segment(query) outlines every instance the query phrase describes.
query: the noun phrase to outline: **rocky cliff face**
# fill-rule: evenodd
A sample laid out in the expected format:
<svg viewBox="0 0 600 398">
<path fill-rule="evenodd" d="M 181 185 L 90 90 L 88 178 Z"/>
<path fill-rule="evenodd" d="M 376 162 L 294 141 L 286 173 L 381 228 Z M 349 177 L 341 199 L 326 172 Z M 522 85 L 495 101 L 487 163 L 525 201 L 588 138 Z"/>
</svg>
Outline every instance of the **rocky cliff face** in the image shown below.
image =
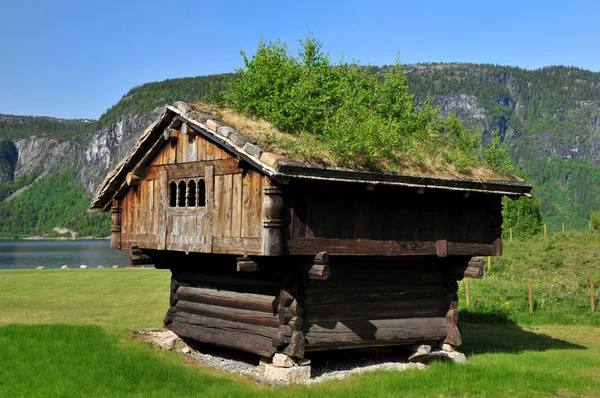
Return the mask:
<svg viewBox="0 0 600 398">
<path fill-rule="evenodd" d="M 1 141 L 0 146 L 0 183 L 31 174 L 42 177 L 53 171 L 60 171 L 75 167 L 76 175 L 76 182 L 84 187 L 87 194 L 91 195 L 101 180 L 108 172 L 127 152 L 133 145 L 145 128 L 151 121 L 151 116 L 139 115 L 126 115 L 121 117 L 115 122 L 103 127 L 96 131 L 85 132 L 68 140 L 61 140 L 53 137 L 33 135 L 25 138 Z M 32 124 L 26 118 L 18 118 L 19 124 L 26 126 Z M 14 124 L 14 120 L 9 121 Z"/>
<path fill-rule="evenodd" d="M 16 166 L 18 159 L 18 152 L 14 142 L 6 140 L 7 141 L 0 141 L 0 185 L 4 182 L 9 181 L 13 179 Z"/>
<path fill-rule="evenodd" d="M 483 135 L 484 142 L 488 140 L 491 133 L 497 131 L 502 139 L 507 139 L 513 147 L 525 147 L 537 152 L 540 157 L 555 157 L 565 159 L 582 159 L 594 164 L 600 164 L 600 74 L 575 68 L 563 67 L 550 67 L 532 71 L 511 67 L 492 65 L 458 64 L 430 64 L 406 66 L 410 89 L 419 98 L 432 97 L 436 106 L 440 107 L 442 114 L 453 113 Z"/>
<path fill-rule="evenodd" d="M 114 166 L 133 146 L 140 135 L 151 121 L 153 117 L 140 115 L 127 115 L 120 118 L 115 122 L 110 124 L 95 132 L 88 143 L 83 150 L 83 155 L 81 163 L 82 167 L 77 174 L 79 183 L 85 187 L 87 193 L 92 194 L 99 183 L 104 177 Z"/>
</svg>

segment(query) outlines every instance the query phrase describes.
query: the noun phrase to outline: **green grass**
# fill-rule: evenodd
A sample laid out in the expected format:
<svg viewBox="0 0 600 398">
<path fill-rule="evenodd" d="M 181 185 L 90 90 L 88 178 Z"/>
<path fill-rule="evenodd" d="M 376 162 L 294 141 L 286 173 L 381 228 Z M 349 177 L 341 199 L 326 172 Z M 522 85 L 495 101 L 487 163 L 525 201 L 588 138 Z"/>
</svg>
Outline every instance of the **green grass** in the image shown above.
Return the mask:
<svg viewBox="0 0 600 398">
<path fill-rule="evenodd" d="M 378 371 L 312 386 L 273 387 L 258 385 L 253 380 L 188 364 L 183 355 L 159 351 L 131 338 L 131 331 L 138 328 L 159 326 L 168 306 L 169 271 L 143 269 L 33 270 L 0 271 L 0 396 L 90 396 L 144 396 L 179 397 L 193 396 L 384 397 L 401 395 L 409 397 L 501 397 L 596 396 L 600 380 L 600 333 L 597 314 L 589 315 L 589 300 L 581 281 L 589 281 L 590 272 L 600 279 L 595 254 L 600 249 L 597 234 L 586 232 L 551 236 L 546 240 L 506 243 L 504 257 L 493 259 L 492 272 L 481 280 L 471 280 L 472 311 L 466 311 L 461 298 L 461 325 L 464 343 L 462 348 L 469 358 L 470 364 L 434 363 L 425 370 L 398 372 Z M 527 311 L 527 279 L 534 275 L 534 291 L 539 302 L 532 317 Z M 560 296 L 561 304 L 549 306 L 540 301 L 546 297 Z"/>
<path fill-rule="evenodd" d="M 491 270 L 482 280 L 469 280 L 471 305 L 470 311 L 461 314 L 465 320 L 470 316 L 504 319 L 508 319 L 523 324 L 580 324 L 600 326 L 600 257 L 600 233 L 589 231 L 575 231 L 573 232 L 551 234 L 546 239 L 538 237 L 525 241 L 505 242 L 504 256 L 492 258 Z M 591 314 L 590 285 L 590 278 L 594 278 L 596 313 Z M 528 283 L 531 278 L 534 303 L 534 314 L 529 314 Z M 465 303 L 465 281 L 461 281 L 459 294 L 462 309 Z"/>
<path fill-rule="evenodd" d="M 31 324 L 51 324 L 60 323 L 78 325 L 97 325 L 112 331 L 127 332 L 137 328 L 160 326 L 169 303 L 170 275 L 169 270 L 137 269 L 107 269 L 29 270 L 3 270 L 0 274 L 0 324 L 16 323 Z"/>
</svg>

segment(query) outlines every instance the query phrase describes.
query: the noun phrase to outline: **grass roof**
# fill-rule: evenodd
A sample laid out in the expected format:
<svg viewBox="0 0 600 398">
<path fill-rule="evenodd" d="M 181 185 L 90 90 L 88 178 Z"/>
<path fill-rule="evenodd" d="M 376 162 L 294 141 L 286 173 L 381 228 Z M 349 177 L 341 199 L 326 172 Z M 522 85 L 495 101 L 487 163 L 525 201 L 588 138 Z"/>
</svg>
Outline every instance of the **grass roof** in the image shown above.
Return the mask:
<svg viewBox="0 0 600 398">
<path fill-rule="evenodd" d="M 236 78 L 230 81 L 226 90 L 218 95 L 215 102 L 220 105 L 193 104 L 197 110 L 212 113 L 225 124 L 232 126 L 255 141 L 266 150 L 280 155 L 288 160 L 304 163 L 341 167 L 357 170 L 440 177 L 482 180 L 514 180 L 510 173 L 510 161 L 497 136 L 487 148 L 481 147 L 481 136 L 468 129 L 452 115 L 446 118 L 441 117 L 437 108 L 428 101 L 417 103 L 408 90 L 408 83 L 402 67 L 398 63 L 377 76 L 358 63 L 332 65 L 327 54 L 321 51 L 322 44 L 311 38 L 301 43 L 297 56 L 289 52 L 286 45 L 278 41 L 269 43 L 260 42 L 256 53 L 249 58 L 244 55 L 244 67 L 237 70 Z"/>
<path fill-rule="evenodd" d="M 280 131 L 270 121 L 233 110 L 229 108 L 202 102 L 188 104 L 192 110 L 202 113 L 224 124 L 232 127 L 248 137 L 264 150 L 275 154 L 286 160 L 306 164 L 345 168 L 363 171 L 373 171 L 453 179 L 495 180 L 502 181 L 514 181 L 515 177 L 508 173 L 498 171 L 488 165 L 479 158 L 473 158 L 473 164 L 467 169 L 460 169 L 447 160 L 439 152 L 428 156 L 409 152 L 396 154 L 393 162 L 389 161 L 382 156 L 379 164 L 375 165 L 371 162 L 366 162 L 361 157 L 341 158 L 312 134 L 296 134 Z M 397 161 L 402 158 L 402 162 Z"/>
</svg>

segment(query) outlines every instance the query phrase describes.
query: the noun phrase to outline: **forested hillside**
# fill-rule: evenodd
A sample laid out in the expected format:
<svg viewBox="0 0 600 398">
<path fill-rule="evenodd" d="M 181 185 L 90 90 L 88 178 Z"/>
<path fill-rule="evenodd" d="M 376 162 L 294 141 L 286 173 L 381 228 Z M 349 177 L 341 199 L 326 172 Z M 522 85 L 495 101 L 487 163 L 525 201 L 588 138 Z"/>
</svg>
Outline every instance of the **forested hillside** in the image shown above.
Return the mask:
<svg viewBox="0 0 600 398">
<path fill-rule="evenodd" d="M 534 194 L 541 198 L 543 215 L 551 230 L 558 230 L 564 221 L 570 228 L 582 229 L 587 227 L 590 212 L 600 209 L 600 104 L 600 74 L 576 68 L 559 66 L 530 71 L 518 68 L 493 65 L 455 64 L 408 65 L 406 69 L 411 91 L 421 100 L 431 96 L 444 112 L 454 113 L 474 128 L 483 133 L 484 140 L 489 140 L 490 133 L 497 131 L 511 151 L 516 170 L 525 175 L 534 186 Z"/>
<path fill-rule="evenodd" d="M 100 124 L 105 125 L 116 120 L 120 117 L 129 113 L 144 114 L 149 114 L 156 108 L 179 101 L 193 102 L 206 99 L 212 94 L 220 93 L 224 88 L 227 79 L 234 75 L 230 74 L 218 74 L 220 75 L 202 76 L 187 78 L 169 79 L 164 81 L 148 83 L 131 89 L 120 101 L 105 112 L 100 118 Z"/>
<path fill-rule="evenodd" d="M 534 186 L 534 194 L 540 198 L 544 219 L 551 231 L 560 229 L 560 223 L 565 222 L 568 228 L 586 229 L 591 211 L 600 210 L 600 73 L 568 67 L 549 67 L 531 71 L 513 67 L 467 64 L 421 64 L 404 66 L 410 90 L 420 102 L 430 97 L 444 115 L 453 113 L 482 135 L 484 143 L 488 143 L 493 132 L 497 132 L 509 149 L 516 171 L 526 176 Z M 43 142 L 36 146 L 26 147 L 26 139 L 34 136 L 49 139 L 64 152 L 74 151 L 68 158 L 80 158 L 89 171 L 83 174 L 76 168 L 74 179 L 85 185 L 85 190 L 77 191 L 82 203 L 89 200 L 90 188 L 98 184 L 107 169 L 113 165 L 143 130 L 143 126 L 162 105 L 179 100 L 191 102 L 210 99 L 224 89 L 226 80 L 234 75 L 219 75 L 165 80 L 135 87 L 101 116 L 98 122 L 81 120 L 67 121 L 53 118 L 0 116 L 0 210 L 6 215 L 26 206 L 32 214 L 27 219 L 13 218 L 11 222 L 0 225 L 0 235 L 27 234 L 50 231 L 53 226 L 76 225 L 81 219 L 94 226 L 81 228 L 99 235 L 108 235 L 108 223 L 102 219 L 89 220 L 82 216 L 84 207 L 74 203 L 69 204 L 78 214 L 67 212 L 64 218 L 49 215 L 61 207 L 47 204 L 42 209 L 32 204 L 35 199 L 32 193 L 43 196 L 47 186 L 33 179 L 43 173 L 45 178 L 53 178 L 53 187 L 65 183 L 69 165 L 58 163 L 48 169 L 40 169 L 37 164 L 23 165 L 25 150 L 29 150 L 29 158 L 45 157 Z M 30 187 L 31 194 L 23 194 L 7 201 L 6 197 L 21 187 Z M 60 204 L 59 195 L 44 195 Z M 123 134 L 131 139 L 114 143 Z M 384 67 L 370 67 L 377 75 Z M 76 192 L 65 186 L 66 192 Z M 91 158 L 102 155 L 97 161 Z"/>
</svg>

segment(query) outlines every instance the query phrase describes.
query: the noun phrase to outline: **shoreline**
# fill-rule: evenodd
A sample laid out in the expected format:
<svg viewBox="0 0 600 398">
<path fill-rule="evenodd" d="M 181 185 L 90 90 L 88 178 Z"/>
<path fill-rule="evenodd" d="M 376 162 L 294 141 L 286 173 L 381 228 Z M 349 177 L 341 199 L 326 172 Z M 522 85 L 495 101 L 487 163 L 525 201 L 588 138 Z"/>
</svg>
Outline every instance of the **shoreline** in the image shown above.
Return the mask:
<svg viewBox="0 0 600 398">
<path fill-rule="evenodd" d="M 110 240 L 110 237 L 104 237 L 100 238 L 91 236 L 79 237 L 75 238 L 59 237 L 54 238 L 41 236 L 28 236 L 26 237 L 20 237 L 16 238 L 12 237 L 0 237 L 0 241 L 43 241 L 68 241 L 91 240 Z"/>
</svg>

